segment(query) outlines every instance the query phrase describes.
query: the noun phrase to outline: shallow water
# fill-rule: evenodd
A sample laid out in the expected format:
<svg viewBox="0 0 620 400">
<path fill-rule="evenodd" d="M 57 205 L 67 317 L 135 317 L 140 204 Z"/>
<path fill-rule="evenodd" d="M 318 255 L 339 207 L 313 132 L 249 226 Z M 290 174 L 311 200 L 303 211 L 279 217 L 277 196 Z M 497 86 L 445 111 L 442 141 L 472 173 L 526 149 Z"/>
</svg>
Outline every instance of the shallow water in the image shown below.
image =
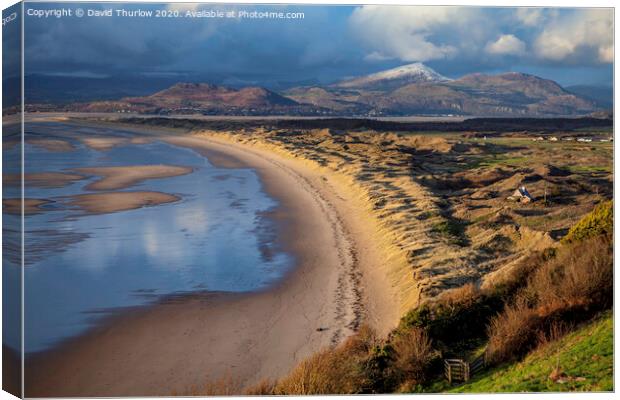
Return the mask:
<svg viewBox="0 0 620 400">
<path fill-rule="evenodd" d="M 146 181 L 121 191 L 150 190 L 179 195 L 183 200 L 174 203 L 102 215 L 85 215 L 81 212 L 51 205 L 47 207 L 50 211 L 26 217 L 25 318 L 25 352 L 45 350 L 59 341 L 79 334 L 115 308 L 147 304 L 169 294 L 197 291 L 247 292 L 263 289 L 277 281 L 292 264 L 292 257 L 279 248 L 274 224 L 266 215 L 278 205 L 262 190 L 260 181 L 254 170 L 217 168 L 195 151 L 159 142 L 137 145 L 127 144 L 104 151 L 93 150 L 76 141 L 71 141 L 77 148 L 70 152 L 52 152 L 26 144 L 26 172 L 62 171 L 70 168 L 102 166 L 163 164 L 193 167 L 194 171 L 187 175 Z M 70 129 L 74 134 L 125 136 L 127 132 L 52 124 L 28 124 L 26 138 L 42 134 L 47 136 Z M 91 178 L 55 189 L 26 187 L 26 198 L 53 198 L 87 192 L 84 187 L 98 178 Z M 18 269 L 13 260 L 3 274 L 15 273 Z"/>
</svg>

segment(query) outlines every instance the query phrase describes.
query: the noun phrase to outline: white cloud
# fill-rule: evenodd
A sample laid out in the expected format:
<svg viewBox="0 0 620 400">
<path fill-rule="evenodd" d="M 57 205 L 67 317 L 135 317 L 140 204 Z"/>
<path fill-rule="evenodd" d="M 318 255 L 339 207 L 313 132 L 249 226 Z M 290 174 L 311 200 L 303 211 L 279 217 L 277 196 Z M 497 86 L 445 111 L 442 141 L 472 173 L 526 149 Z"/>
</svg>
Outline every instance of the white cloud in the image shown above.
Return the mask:
<svg viewBox="0 0 620 400">
<path fill-rule="evenodd" d="M 465 21 L 470 12 L 466 9 L 451 7 L 428 7 L 364 6 L 356 9 L 351 16 L 350 25 L 355 35 L 362 40 L 369 50 L 367 58 L 372 60 L 393 59 L 399 59 L 403 61 L 426 61 L 436 59 L 450 58 L 458 52 L 458 48 L 454 45 L 449 43 L 443 43 L 435 37 L 430 37 L 442 29 L 454 30 L 460 22 Z"/>
<path fill-rule="evenodd" d="M 545 9 L 537 8 L 518 8 L 516 11 L 515 16 L 519 22 L 527 26 L 536 26 L 540 24 L 544 21 L 545 17 Z"/>
<path fill-rule="evenodd" d="M 579 10 L 569 14 L 564 14 L 552 19 L 534 41 L 534 48 L 536 55 L 540 58 L 555 61 L 570 60 L 591 52 L 601 63 L 608 63 L 613 61 L 613 9 L 589 9 L 587 10 Z"/>
<path fill-rule="evenodd" d="M 525 53 L 526 47 L 525 43 L 521 40 L 515 36 L 511 34 L 502 34 L 496 41 L 487 43 L 485 50 L 488 53 L 498 55 L 521 55 Z"/>
<path fill-rule="evenodd" d="M 171 11 L 177 11 L 181 12 L 192 11 L 197 11 L 198 9 L 201 5 L 200 3 L 169 3 L 166 8 Z"/>
<path fill-rule="evenodd" d="M 613 61 L 613 9 L 514 8 L 510 9 L 494 9 L 458 7 L 410 7 L 388 6 L 363 6 L 356 9 L 349 19 L 350 30 L 363 46 L 366 52 L 365 59 L 369 61 L 380 61 L 392 59 L 408 62 L 448 59 L 497 61 L 506 56 L 518 56 L 524 62 L 530 63 L 551 62 L 589 65 L 599 63 L 609 63 Z"/>
</svg>

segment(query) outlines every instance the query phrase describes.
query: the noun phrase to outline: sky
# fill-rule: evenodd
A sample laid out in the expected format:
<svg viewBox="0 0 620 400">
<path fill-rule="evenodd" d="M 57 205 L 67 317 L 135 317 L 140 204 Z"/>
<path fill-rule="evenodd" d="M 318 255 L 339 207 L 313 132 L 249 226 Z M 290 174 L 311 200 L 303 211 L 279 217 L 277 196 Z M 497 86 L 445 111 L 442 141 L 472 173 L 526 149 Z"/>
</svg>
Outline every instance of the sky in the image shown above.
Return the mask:
<svg viewBox="0 0 620 400">
<path fill-rule="evenodd" d="M 164 77 L 232 84 L 273 86 L 276 82 L 299 83 L 329 83 L 343 78 L 362 75 L 413 62 L 423 62 L 445 76 L 456 78 L 471 73 L 525 72 L 555 80 L 565 86 L 579 84 L 611 85 L 613 74 L 613 9 L 443 7 L 401 6 L 281 6 L 190 4 L 52 3 L 26 3 L 26 9 L 41 10 L 61 8 L 91 10 L 158 10 L 178 12 L 181 18 L 68 16 L 60 17 L 25 16 L 25 72 L 67 76 L 103 77 L 129 73 L 152 77 Z M 240 11 L 302 12 L 303 19 L 261 19 L 239 18 Z M 200 11 L 235 11 L 235 18 L 187 18 L 186 13 Z"/>
</svg>

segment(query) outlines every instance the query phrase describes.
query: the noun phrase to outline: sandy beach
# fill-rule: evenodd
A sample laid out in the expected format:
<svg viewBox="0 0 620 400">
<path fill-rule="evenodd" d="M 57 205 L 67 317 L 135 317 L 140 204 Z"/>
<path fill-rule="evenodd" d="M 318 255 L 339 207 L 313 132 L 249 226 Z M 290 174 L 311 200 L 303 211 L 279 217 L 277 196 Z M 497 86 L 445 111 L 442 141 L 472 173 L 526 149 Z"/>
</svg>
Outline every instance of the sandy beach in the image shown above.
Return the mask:
<svg viewBox="0 0 620 400">
<path fill-rule="evenodd" d="M 300 161 L 246 145 L 190 135 L 162 135 L 157 138 L 178 146 L 192 148 L 208 156 L 211 163 L 227 168 L 250 167 L 257 171 L 267 193 L 279 201 L 280 207 L 270 216 L 278 222 L 279 237 L 284 238 L 284 249 L 296 257 L 296 267 L 274 287 L 259 293 L 241 294 L 204 293 L 166 299 L 155 305 L 119 313 L 84 335 L 67 341 L 53 350 L 26 357 L 26 396 L 109 396 L 195 394 L 208 382 L 228 377 L 240 390 L 265 378 L 274 379 L 285 374 L 301 360 L 322 348 L 336 344 L 355 331 L 364 320 L 383 334 L 395 326 L 400 316 L 399 301 L 385 274 L 388 257 L 378 245 L 380 237 L 361 200 L 335 177 L 327 176 Z"/>
</svg>

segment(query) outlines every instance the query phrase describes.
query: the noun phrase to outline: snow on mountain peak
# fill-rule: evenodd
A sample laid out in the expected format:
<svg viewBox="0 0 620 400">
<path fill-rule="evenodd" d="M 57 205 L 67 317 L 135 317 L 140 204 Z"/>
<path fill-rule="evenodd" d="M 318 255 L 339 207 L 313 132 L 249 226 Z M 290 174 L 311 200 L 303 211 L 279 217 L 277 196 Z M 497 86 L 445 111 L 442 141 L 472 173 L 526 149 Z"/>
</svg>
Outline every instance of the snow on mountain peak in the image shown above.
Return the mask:
<svg viewBox="0 0 620 400">
<path fill-rule="evenodd" d="M 367 78 L 384 79 L 395 79 L 407 77 L 419 77 L 429 81 L 445 81 L 449 79 L 437 73 L 437 72 L 423 64 L 418 62 L 401 66 L 395 68 L 369 75 Z"/>
<path fill-rule="evenodd" d="M 382 71 L 365 76 L 351 79 L 340 83 L 338 86 L 347 87 L 356 87 L 380 84 L 383 82 L 389 83 L 391 81 L 404 81 L 408 83 L 431 82 L 436 82 L 449 81 L 450 79 L 443 76 L 422 63 L 417 62 Z"/>
</svg>

